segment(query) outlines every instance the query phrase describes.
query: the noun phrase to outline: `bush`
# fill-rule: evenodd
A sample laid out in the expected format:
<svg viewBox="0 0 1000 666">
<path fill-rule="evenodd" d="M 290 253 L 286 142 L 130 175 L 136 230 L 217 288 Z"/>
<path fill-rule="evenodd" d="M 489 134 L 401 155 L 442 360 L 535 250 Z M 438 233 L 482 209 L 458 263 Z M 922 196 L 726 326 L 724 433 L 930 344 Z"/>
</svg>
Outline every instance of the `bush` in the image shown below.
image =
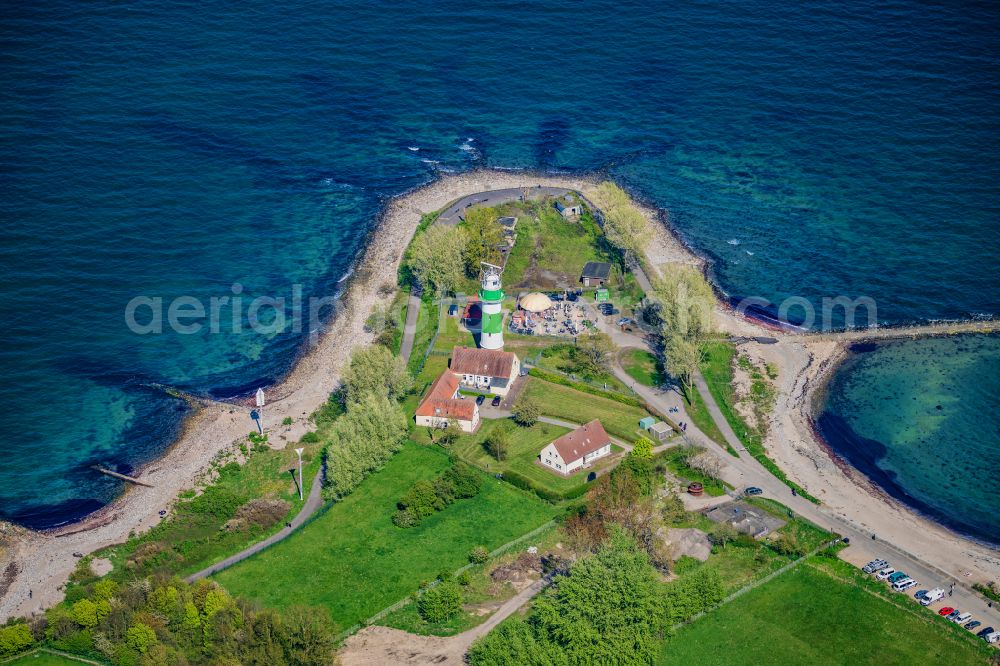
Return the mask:
<svg viewBox="0 0 1000 666">
<path fill-rule="evenodd" d="M 507 459 L 510 446 L 510 432 L 506 423 L 502 423 L 493 430 L 487 438 L 484 443 L 487 450 L 497 461 L 503 461 Z M 527 420 L 531 418 L 531 408 L 529 408 L 528 413 L 521 413 L 520 418 Z M 537 421 L 537 413 L 533 415 Z"/>
<path fill-rule="evenodd" d="M 536 402 L 527 397 L 521 397 L 514 406 L 512 414 L 514 422 L 523 427 L 531 427 L 537 422 L 540 415 L 540 409 Z"/>
<path fill-rule="evenodd" d="M 470 551 L 469 556 L 469 561 L 475 564 L 480 564 L 484 563 L 488 560 L 489 554 L 488 550 L 483 546 L 477 546 Z"/>
<path fill-rule="evenodd" d="M 34 638 L 30 629 L 26 623 L 22 622 L 1 628 L 0 631 L 0 657 L 6 657 L 26 650 L 34 644 Z"/>
<path fill-rule="evenodd" d="M 443 582 L 438 585 L 425 591 L 418 600 L 417 605 L 419 614 L 426 622 L 433 623 L 443 622 L 455 616 L 461 609 L 462 597 L 461 588 L 454 582 Z"/>
<path fill-rule="evenodd" d="M 393 522 L 397 527 L 404 528 L 412 527 L 419 524 L 421 520 L 445 508 L 456 500 L 472 497 L 479 493 L 481 480 L 477 472 L 464 463 L 457 463 L 431 482 L 423 480 L 416 482 L 397 504 L 399 510 L 393 518 Z"/>
<path fill-rule="evenodd" d="M 317 443 L 320 441 L 320 435 L 315 431 L 307 431 L 300 439 L 300 443 L 306 444 Z"/>
</svg>

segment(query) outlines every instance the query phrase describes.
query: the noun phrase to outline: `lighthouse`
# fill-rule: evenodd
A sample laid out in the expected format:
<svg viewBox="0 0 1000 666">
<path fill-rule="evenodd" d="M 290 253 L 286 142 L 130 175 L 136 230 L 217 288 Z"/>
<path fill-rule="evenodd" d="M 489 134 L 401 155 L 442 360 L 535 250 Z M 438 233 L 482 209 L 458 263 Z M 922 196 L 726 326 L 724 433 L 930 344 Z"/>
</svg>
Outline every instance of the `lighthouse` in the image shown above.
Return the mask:
<svg viewBox="0 0 1000 666">
<path fill-rule="evenodd" d="M 499 266 L 483 262 L 482 266 L 481 287 L 479 293 L 482 311 L 480 347 L 485 349 L 498 350 L 503 348 L 503 323 L 502 306 L 505 295 L 502 289 L 501 276 L 503 269 Z"/>
</svg>

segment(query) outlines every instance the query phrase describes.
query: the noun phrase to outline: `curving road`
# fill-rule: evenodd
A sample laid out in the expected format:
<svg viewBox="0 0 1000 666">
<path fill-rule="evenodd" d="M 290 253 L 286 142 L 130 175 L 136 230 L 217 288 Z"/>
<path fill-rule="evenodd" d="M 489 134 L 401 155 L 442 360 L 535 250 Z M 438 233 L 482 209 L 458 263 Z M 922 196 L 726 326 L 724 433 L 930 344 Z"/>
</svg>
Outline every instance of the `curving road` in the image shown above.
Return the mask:
<svg viewBox="0 0 1000 666">
<path fill-rule="evenodd" d="M 322 494 L 322 469 L 319 469 L 313 481 L 312 486 L 303 506 L 299 512 L 285 528 L 262 541 L 254 544 L 239 552 L 197 572 L 185 578 L 188 583 L 210 576 L 238 563 L 288 537 L 304 523 L 323 505 Z"/>
</svg>

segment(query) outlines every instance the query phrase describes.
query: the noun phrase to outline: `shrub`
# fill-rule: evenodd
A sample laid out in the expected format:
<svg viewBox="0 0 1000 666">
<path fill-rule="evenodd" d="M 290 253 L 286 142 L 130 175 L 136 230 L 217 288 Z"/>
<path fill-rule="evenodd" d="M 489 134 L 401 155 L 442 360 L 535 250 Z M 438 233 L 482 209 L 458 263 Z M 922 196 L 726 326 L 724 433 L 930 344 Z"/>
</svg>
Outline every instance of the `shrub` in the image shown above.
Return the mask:
<svg viewBox="0 0 1000 666">
<path fill-rule="evenodd" d="M 470 551 L 469 556 L 469 561 L 475 564 L 480 564 L 484 563 L 488 560 L 489 554 L 488 550 L 483 546 L 477 546 Z"/>
<path fill-rule="evenodd" d="M 126 637 L 126 644 L 141 654 L 145 654 L 149 649 L 153 645 L 157 642 L 156 634 L 152 627 L 140 622 L 135 624 L 127 630 Z"/>
<path fill-rule="evenodd" d="M 34 639 L 30 629 L 26 623 L 21 622 L 16 624 L 4 627 L 0 631 L 0 656 L 5 657 L 24 651 L 33 645 Z"/>
<path fill-rule="evenodd" d="M 468 465 L 459 462 L 455 464 L 431 482 L 423 480 L 416 482 L 397 504 L 398 510 L 392 521 L 397 527 L 406 528 L 415 526 L 423 519 L 445 508 L 456 500 L 475 496 L 480 491 L 481 479 L 478 473 Z"/>
<path fill-rule="evenodd" d="M 318 433 L 314 431 L 307 431 L 300 439 L 300 443 L 306 444 L 317 443 L 320 441 L 320 437 Z"/>
<path fill-rule="evenodd" d="M 523 427 L 528 427 L 532 426 L 537 422 L 540 415 L 540 409 L 536 402 L 527 397 L 520 397 L 514 407 L 512 415 L 514 422 Z"/>
<path fill-rule="evenodd" d="M 642 459 L 648 459 L 652 458 L 653 452 L 653 442 L 645 437 L 640 437 L 635 443 L 631 452 L 630 453 L 631 456 Z"/>
<path fill-rule="evenodd" d="M 282 425 L 285 426 L 289 426 L 293 424 L 293 418 L 289 416 L 285 417 L 282 421 Z"/>
<path fill-rule="evenodd" d="M 426 622 L 437 623 L 445 621 L 455 616 L 461 610 L 462 596 L 460 588 L 457 584 L 450 582 L 444 582 L 426 591 L 420 596 L 417 604 L 419 614 Z"/>
</svg>

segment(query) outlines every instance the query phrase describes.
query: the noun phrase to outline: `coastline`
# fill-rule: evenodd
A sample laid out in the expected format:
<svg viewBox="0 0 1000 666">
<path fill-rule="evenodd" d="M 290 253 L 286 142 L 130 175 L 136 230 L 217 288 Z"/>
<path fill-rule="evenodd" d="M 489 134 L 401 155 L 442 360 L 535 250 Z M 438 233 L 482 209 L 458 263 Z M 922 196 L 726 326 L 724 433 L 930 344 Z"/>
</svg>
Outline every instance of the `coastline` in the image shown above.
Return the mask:
<svg viewBox="0 0 1000 666">
<path fill-rule="evenodd" d="M 901 547 L 925 555 L 934 565 L 952 571 L 954 562 L 975 562 L 976 580 L 1000 579 L 1000 560 L 996 551 L 987 550 L 896 503 L 883 515 L 871 511 L 872 483 L 853 470 L 843 469 L 815 436 L 810 425 L 812 396 L 827 380 L 843 342 L 768 328 L 765 324 L 735 313 L 721 297 L 715 307 L 722 330 L 737 335 L 766 335 L 778 338 L 778 345 L 751 344 L 756 353 L 773 356 L 779 366 L 779 402 L 775 410 L 775 423 L 765 443 L 769 454 L 784 471 L 844 519 L 874 528 L 881 534 L 900 535 Z M 336 312 L 314 345 L 307 342 L 284 378 L 269 389 L 268 419 L 272 424 L 291 416 L 292 426 L 271 426 L 272 446 L 296 440 L 308 430 L 308 416 L 325 401 L 338 384 L 340 371 L 354 347 L 370 343 L 372 336 L 364 331 L 364 322 L 373 306 L 391 303 L 394 292 L 380 297 L 379 288 L 388 281 L 395 285 L 398 266 L 421 217 L 467 195 L 489 190 L 540 185 L 569 188 L 586 193 L 601 180 L 595 175 L 548 174 L 505 170 L 480 170 L 459 174 L 449 174 L 386 201 L 344 288 Z M 61 587 L 78 562 L 72 552 L 88 553 L 126 540 L 132 532 L 146 531 L 160 521 L 158 511 L 168 509 L 179 493 L 197 482 L 218 454 L 237 445 L 249 432 L 245 413 L 239 405 L 204 400 L 186 417 L 180 436 L 159 459 L 147 465 L 136 475 L 156 487 L 130 487 L 112 503 L 78 523 L 44 533 L 16 528 L 10 551 L 0 563 L 0 570 L 14 564 L 18 572 L 0 601 L 0 620 L 13 615 L 27 615 L 55 604 L 62 598 Z M 708 261 L 691 251 L 670 223 L 669 216 L 639 199 L 638 207 L 653 224 L 654 237 L 645 250 L 651 274 L 667 263 L 689 263 L 708 271 Z M 930 548 L 912 539 L 930 532 L 948 543 Z M 908 540 L 901 525 L 914 531 Z"/>
</svg>

